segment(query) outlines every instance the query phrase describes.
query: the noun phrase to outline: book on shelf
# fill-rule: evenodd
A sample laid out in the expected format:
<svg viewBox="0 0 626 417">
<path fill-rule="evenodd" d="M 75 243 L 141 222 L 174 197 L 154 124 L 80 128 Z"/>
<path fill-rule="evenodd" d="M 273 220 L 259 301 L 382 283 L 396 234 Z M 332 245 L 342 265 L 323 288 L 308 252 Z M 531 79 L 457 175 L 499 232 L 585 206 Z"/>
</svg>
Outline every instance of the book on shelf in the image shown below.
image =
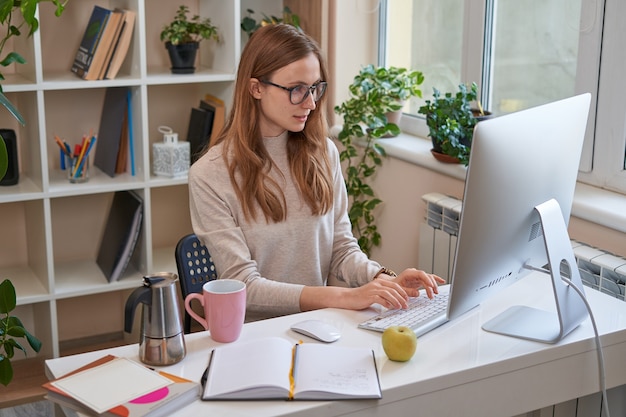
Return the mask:
<svg viewBox="0 0 626 417">
<path fill-rule="evenodd" d="M 129 103 L 128 96 L 130 89 L 127 87 L 110 87 L 106 89 L 98 131 L 98 143 L 94 160 L 94 165 L 108 175 L 112 177 L 116 176 L 116 168 L 118 165 L 119 153 L 127 151 L 126 147 L 121 146 L 125 127 L 132 123 L 128 116 Z"/>
<path fill-rule="evenodd" d="M 224 127 L 226 115 L 224 101 L 214 96 L 207 94 L 204 98 L 200 103 L 200 108 L 207 109 L 211 109 L 212 107 L 214 113 L 213 124 L 211 131 L 211 135 L 209 141 L 213 142 L 217 136 L 221 133 L 222 128 Z"/>
<path fill-rule="evenodd" d="M 198 158 L 204 148 L 208 145 L 212 130 L 215 111 L 215 108 L 211 105 L 207 105 L 207 107 L 199 108 L 192 108 L 188 127 L 187 140 L 190 144 L 190 161 L 192 165 Z"/>
<path fill-rule="evenodd" d="M 120 9 L 114 9 L 107 23 L 107 27 L 103 33 L 103 42 L 98 49 L 103 48 L 102 53 L 103 55 L 102 64 L 99 68 L 96 80 L 100 80 L 104 79 L 107 70 L 122 30 L 124 23 L 124 12 Z M 98 57 L 100 52 L 97 50 L 94 58 Z"/>
<path fill-rule="evenodd" d="M 200 384 L 165 372 L 153 370 L 132 360 L 111 355 L 106 355 L 62 377 L 45 383 L 46 398 L 58 404 L 79 412 L 91 415 L 114 417 L 166 417 L 199 398 Z"/>
<path fill-rule="evenodd" d="M 136 12 L 132 10 L 119 9 L 123 14 L 123 21 L 119 37 L 115 44 L 111 58 L 108 64 L 103 79 L 114 79 L 117 75 L 125 59 L 129 49 L 132 38 L 136 16 Z"/>
<path fill-rule="evenodd" d="M 119 34 L 123 21 L 122 19 L 123 15 L 121 11 L 112 11 L 96 5 L 93 9 L 98 9 L 97 16 L 108 15 L 106 22 L 100 19 L 100 24 L 103 28 L 101 32 L 92 54 L 89 66 L 81 71 L 73 71 L 82 78 L 86 80 L 97 80 L 101 79 L 105 70 L 113 48 Z M 89 26 L 87 31 L 90 31 Z"/>
<path fill-rule="evenodd" d="M 124 115 L 124 120 L 122 125 L 122 129 L 120 137 L 120 143 L 116 162 L 115 173 L 119 174 L 123 173 L 127 171 L 128 158 L 129 152 L 129 132 L 128 111 Z"/>
<path fill-rule="evenodd" d="M 111 10 L 95 5 L 83 35 L 83 37 L 79 46 L 73 63 L 71 69 L 75 74 L 82 78 L 87 77 L 91 70 L 94 55 L 111 14 Z"/>
<path fill-rule="evenodd" d="M 96 260 L 97 264 L 109 282 L 118 281 L 126 269 L 134 252 L 141 230 L 143 218 L 143 200 L 134 191 L 116 191 L 109 211 L 103 235 Z"/>
<path fill-rule="evenodd" d="M 263 399 L 324 400 L 355 399 L 380 399 L 382 395 L 374 353 L 371 348 L 338 346 L 313 343 L 295 344 L 285 339 L 277 337 L 268 337 L 259 339 L 219 346 L 211 351 L 202 394 L 202 400 L 259 400 Z"/>
</svg>

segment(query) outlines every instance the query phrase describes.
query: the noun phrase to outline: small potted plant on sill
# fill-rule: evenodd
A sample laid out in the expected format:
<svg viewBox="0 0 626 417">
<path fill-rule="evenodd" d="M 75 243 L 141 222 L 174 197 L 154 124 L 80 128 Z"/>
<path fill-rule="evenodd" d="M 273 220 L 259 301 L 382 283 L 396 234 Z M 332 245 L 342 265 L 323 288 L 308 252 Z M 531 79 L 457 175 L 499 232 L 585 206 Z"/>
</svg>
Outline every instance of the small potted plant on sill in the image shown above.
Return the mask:
<svg viewBox="0 0 626 417">
<path fill-rule="evenodd" d="M 458 90 L 455 94 L 449 92 L 442 95 L 438 89 L 433 88 L 433 99 L 425 101 L 424 105 L 419 108 L 418 113 L 425 115 L 426 120 L 433 146 L 432 152 L 436 159 L 442 162 L 455 163 L 461 163 L 467 166 L 469 162 L 469 157 L 474 128 L 477 122 L 490 116 L 491 112 L 485 112 L 477 98 L 478 94 L 476 83 L 472 83 L 470 87 L 464 84 L 460 84 Z M 478 108 L 472 108 L 471 103 L 476 102 Z"/>
<path fill-rule="evenodd" d="M 283 10 L 282 17 L 272 16 L 274 15 L 269 16 L 263 13 L 261 21 L 259 23 L 253 16 L 255 12 L 251 9 L 247 9 L 247 16 L 243 17 L 241 23 L 240 27 L 248 36 L 248 38 L 258 29 L 263 26 L 271 24 L 282 23 L 289 24 L 301 30 L 300 21 L 299 16 L 291 11 L 289 7 L 285 6 Z"/>
<path fill-rule="evenodd" d="M 18 342 L 16 338 L 25 338 L 30 346 L 35 352 L 39 352 L 42 345 L 40 341 L 26 330 L 20 319 L 15 316 L 10 315 L 10 312 L 16 308 L 16 292 L 14 287 L 10 280 L 6 279 L 0 284 L 0 326 L 0 384 L 7 386 L 11 381 L 13 377 L 13 369 L 11 363 L 13 357 L 16 349 L 22 350 L 27 355 L 27 350 Z"/>
<path fill-rule="evenodd" d="M 218 27 L 212 24 L 210 18 L 202 18 L 196 14 L 188 19 L 189 7 L 182 4 L 178 10 L 173 21 L 164 26 L 160 34 L 160 39 L 164 42 L 172 64 L 171 71 L 175 74 L 187 74 L 195 72 L 195 60 L 200 41 L 205 39 L 219 41 Z"/>
<path fill-rule="evenodd" d="M 375 173 L 377 167 L 382 165 L 382 159 L 386 154 L 384 149 L 376 140 L 381 138 L 395 136 L 401 133 L 398 125 L 390 121 L 387 116 L 389 112 L 398 111 L 402 106 L 397 99 L 422 94 L 417 87 L 423 80 L 421 73 L 397 68 L 379 68 L 369 65 L 362 68 L 349 87 L 350 97 L 341 104 L 335 107 L 334 111 L 343 117 L 343 126 L 337 138 L 344 147 L 340 152 L 340 160 L 346 164 L 346 174 L 345 181 L 350 202 L 349 215 L 353 232 L 362 250 L 369 255 L 372 248 L 380 245 L 381 237 L 375 222 L 375 208 L 383 202 L 376 197 L 369 183 Z"/>
<path fill-rule="evenodd" d="M 403 107 L 405 102 L 412 97 L 422 97 L 420 86 L 423 82 L 424 78 L 423 74 L 419 71 L 409 69 L 400 67 L 378 67 L 370 64 L 363 67 L 357 76 L 355 77 L 353 85 L 367 93 L 368 92 L 375 91 L 380 95 L 380 99 L 387 101 L 390 108 L 385 114 L 389 122 L 397 125 L 400 119 Z"/>
</svg>

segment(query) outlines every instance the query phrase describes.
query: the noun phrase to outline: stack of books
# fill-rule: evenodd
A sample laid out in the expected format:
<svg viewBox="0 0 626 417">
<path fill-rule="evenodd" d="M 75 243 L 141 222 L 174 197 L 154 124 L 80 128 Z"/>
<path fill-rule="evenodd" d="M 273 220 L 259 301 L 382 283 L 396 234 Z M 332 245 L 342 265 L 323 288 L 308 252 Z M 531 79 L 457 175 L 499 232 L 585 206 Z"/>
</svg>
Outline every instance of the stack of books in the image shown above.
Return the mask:
<svg viewBox="0 0 626 417">
<path fill-rule="evenodd" d="M 132 37 L 136 13 L 131 10 L 119 9 L 111 10 L 95 5 L 75 57 L 71 70 L 80 77 L 86 80 L 114 79 L 118 73 L 128 51 Z"/>
<path fill-rule="evenodd" d="M 162 371 L 155 371 L 129 359 L 107 355 L 58 379 L 48 382 L 43 385 L 46 390 L 46 398 L 64 407 L 89 415 L 116 417 L 166 417 L 199 398 L 200 384 Z"/>
</svg>

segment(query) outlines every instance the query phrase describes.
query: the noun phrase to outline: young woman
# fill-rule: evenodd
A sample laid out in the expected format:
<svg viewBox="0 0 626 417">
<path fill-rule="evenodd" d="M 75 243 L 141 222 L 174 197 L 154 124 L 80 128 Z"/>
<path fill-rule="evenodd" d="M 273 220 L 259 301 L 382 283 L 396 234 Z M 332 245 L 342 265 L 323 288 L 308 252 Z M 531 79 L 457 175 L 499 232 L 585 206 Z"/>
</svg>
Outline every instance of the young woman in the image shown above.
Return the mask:
<svg viewBox="0 0 626 417">
<path fill-rule="evenodd" d="M 327 74 L 321 52 L 314 41 L 290 25 L 279 24 L 260 27 L 249 40 L 242 53 L 235 86 L 232 109 L 223 131 L 203 156 L 192 165 L 189 176 L 190 206 L 193 229 L 212 255 L 219 277 L 241 280 L 247 284 L 247 321 L 327 307 L 363 309 L 375 303 L 391 308 L 407 307 L 407 297 L 417 295 L 418 289 L 424 287 L 431 298 L 442 278 L 414 269 L 407 269 L 397 276 L 376 262 L 368 259 L 353 236 L 347 213 L 348 201 L 336 146 L 327 136 L 327 124 L 322 110 L 327 82 Z M 343 282 L 346 286 L 328 286 L 329 278 Z"/>
</svg>

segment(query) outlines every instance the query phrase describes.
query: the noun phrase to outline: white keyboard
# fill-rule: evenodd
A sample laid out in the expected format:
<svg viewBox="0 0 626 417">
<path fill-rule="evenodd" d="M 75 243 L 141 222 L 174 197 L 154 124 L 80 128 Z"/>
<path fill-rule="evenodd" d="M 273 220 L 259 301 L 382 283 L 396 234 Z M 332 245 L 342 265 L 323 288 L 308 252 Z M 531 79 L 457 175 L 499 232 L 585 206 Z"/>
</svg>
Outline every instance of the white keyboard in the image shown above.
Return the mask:
<svg viewBox="0 0 626 417">
<path fill-rule="evenodd" d="M 411 327 L 418 337 L 419 336 L 439 326 L 447 321 L 448 291 L 444 293 L 436 294 L 432 300 L 423 295 L 419 297 L 411 298 L 407 309 L 387 310 L 359 324 L 357 327 L 382 332 L 388 327 L 396 325 Z"/>
</svg>

